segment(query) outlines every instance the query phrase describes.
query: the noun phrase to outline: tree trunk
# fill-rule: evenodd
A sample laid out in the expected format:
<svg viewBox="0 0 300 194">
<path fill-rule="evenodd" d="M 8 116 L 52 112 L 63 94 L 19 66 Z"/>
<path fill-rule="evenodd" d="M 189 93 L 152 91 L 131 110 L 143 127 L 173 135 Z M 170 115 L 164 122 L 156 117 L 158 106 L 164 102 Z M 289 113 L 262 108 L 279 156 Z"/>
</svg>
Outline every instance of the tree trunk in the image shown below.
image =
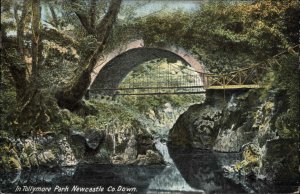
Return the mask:
<svg viewBox="0 0 300 194">
<path fill-rule="evenodd" d="M 91 74 L 93 70 L 96 65 L 99 58 L 103 53 L 105 46 L 114 23 L 115 23 L 121 4 L 122 0 L 112 0 L 110 4 L 109 9 L 105 16 L 97 26 L 97 32 L 96 36 L 99 43 L 97 48 L 93 54 L 89 57 L 87 61 L 85 61 L 80 65 L 84 67 L 86 63 L 88 64 L 76 81 L 70 86 L 61 90 L 56 93 L 56 97 L 58 101 L 59 106 L 70 109 L 70 110 L 74 110 L 81 100 L 85 94 L 91 82 Z M 83 15 L 77 15 L 82 23 L 82 25 L 86 28 L 88 33 L 91 29 L 90 22 L 83 20 Z M 92 33 L 94 32 L 89 32 Z"/>
<path fill-rule="evenodd" d="M 6 37 L 6 34 L 5 29 L 1 29 L 3 30 L 3 46 L 4 48 L 8 48 L 13 46 L 19 52 L 18 59 L 18 60 L 20 64 L 16 64 L 15 60 L 10 58 L 9 55 L 4 54 L 4 59 L 5 63 L 7 63 L 10 72 L 13 78 L 16 89 L 17 99 L 17 103 L 18 101 L 21 105 L 25 100 L 26 102 L 25 95 L 26 91 L 29 85 L 29 77 L 27 64 L 25 62 L 25 56 L 24 35 L 25 25 L 29 14 L 30 2 L 28 1 L 24 1 L 22 8 L 22 12 L 20 16 L 19 18 L 19 16 L 16 7 L 14 9 L 14 16 L 16 21 L 17 33 L 17 41 L 16 43 L 12 40 L 10 38 Z M 5 52 L 5 49 L 2 50 Z"/>
<path fill-rule="evenodd" d="M 39 70 L 40 62 L 40 57 L 39 59 L 40 51 L 40 27 L 41 11 L 40 4 L 40 0 L 32 0 L 32 20 L 31 24 L 32 32 L 32 69 L 31 80 L 32 84 L 36 84 Z"/>
</svg>

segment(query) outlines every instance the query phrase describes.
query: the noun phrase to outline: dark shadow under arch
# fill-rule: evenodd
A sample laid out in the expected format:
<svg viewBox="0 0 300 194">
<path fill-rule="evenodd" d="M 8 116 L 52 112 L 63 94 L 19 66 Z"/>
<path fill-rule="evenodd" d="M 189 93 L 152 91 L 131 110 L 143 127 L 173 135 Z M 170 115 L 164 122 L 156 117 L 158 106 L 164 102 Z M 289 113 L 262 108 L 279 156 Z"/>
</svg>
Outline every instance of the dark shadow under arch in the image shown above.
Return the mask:
<svg viewBox="0 0 300 194">
<path fill-rule="evenodd" d="M 142 47 L 138 48 L 131 49 L 117 56 L 108 62 L 101 70 L 98 74 L 96 78 L 90 88 L 92 90 L 107 88 L 117 88 L 118 86 L 127 75 L 131 71 L 136 67 L 142 63 L 156 59 L 166 59 L 173 62 L 179 61 L 183 62 L 186 66 L 193 66 L 180 56 L 173 52 L 164 49 L 158 48 L 151 48 Z M 112 95 L 114 91 L 105 90 L 100 94 L 107 95 Z"/>
</svg>

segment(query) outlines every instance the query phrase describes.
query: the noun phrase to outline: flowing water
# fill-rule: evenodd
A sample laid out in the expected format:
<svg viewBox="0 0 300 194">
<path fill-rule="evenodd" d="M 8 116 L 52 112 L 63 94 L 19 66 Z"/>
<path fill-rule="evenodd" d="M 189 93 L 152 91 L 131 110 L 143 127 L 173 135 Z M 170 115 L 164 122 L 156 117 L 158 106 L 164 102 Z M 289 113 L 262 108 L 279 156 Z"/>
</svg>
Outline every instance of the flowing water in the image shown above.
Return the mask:
<svg viewBox="0 0 300 194">
<path fill-rule="evenodd" d="M 167 165 L 161 173 L 153 178 L 150 183 L 148 190 L 150 192 L 155 192 L 164 191 L 173 192 L 171 191 L 192 192 L 203 193 L 204 191 L 199 189 L 195 189 L 189 186 L 181 175 L 169 154 L 168 148 L 166 144 L 162 143 L 159 141 L 156 142 L 156 147 L 160 152 L 162 154 Z"/>
<path fill-rule="evenodd" d="M 67 189 L 65 193 L 75 193 L 78 189 L 91 188 L 98 188 L 100 193 L 112 193 L 113 189 L 115 193 L 206 193 L 214 193 L 218 192 L 237 193 L 244 192 L 239 186 L 235 185 L 225 179 L 222 175 L 220 167 L 217 162 L 216 156 L 212 152 L 196 150 L 186 150 L 172 149 L 168 148 L 166 144 L 157 141 L 156 146 L 158 150 L 162 153 L 167 164 L 165 165 L 140 166 L 126 165 L 115 165 L 83 164 L 79 165 L 75 168 L 53 169 L 40 169 L 29 171 L 22 171 L 17 181 L 1 191 L 4 192 L 14 192 L 18 187 L 29 186 L 41 186 L 51 188 L 51 192 L 59 193 L 60 189 Z M 32 192 L 29 188 L 27 194 Z"/>
<path fill-rule="evenodd" d="M 152 179 L 148 189 L 155 192 L 163 191 L 169 193 L 214 193 L 237 193 L 246 192 L 241 187 L 224 178 L 221 168 L 221 164 L 229 163 L 240 158 L 240 154 L 232 154 L 226 155 L 226 158 L 222 157 L 222 162 L 218 163 L 217 157 L 213 152 L 205 150 L 193 149 L 167 148 L 167 145 L 158 141 L 155 146 L 163 155 L 167 165 L 161 173 Z"/>
</svg>

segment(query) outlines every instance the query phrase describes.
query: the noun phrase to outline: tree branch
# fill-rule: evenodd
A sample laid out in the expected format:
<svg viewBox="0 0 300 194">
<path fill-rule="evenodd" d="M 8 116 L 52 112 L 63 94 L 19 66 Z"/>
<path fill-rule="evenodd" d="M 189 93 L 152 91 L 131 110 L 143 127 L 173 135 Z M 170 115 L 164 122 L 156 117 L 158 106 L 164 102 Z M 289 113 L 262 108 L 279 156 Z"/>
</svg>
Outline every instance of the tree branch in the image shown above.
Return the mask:
<svg viewBox="0 0 300 194">
<path fill-rule="evenodd" d="M 59 27 L 59 24 L 57 16 L 54 9 L 52 5 L 49 5 L 49 7 L 52 17 L 53 21 L 53 25 L 57 28 Z"/>
<path fill-rule="evenodd" d="M 99 34 L 98 33 L 97 40 L 102 43 L 100 44 L 105 44 L 112 29 L 113 25 L 117 18 L 117 14 L 119 11 L 122 0 L 112 0 L 109 7 L 108 11 L 98 25 L 97 24 L 96 30 Z"/>
<path fill-rule="evenodd" d="M 18 10 L 17 11 L 17 7 L 15 4 L 14 9 L 14 17 L 16 21 L 17 26 L 18 28 L 19 21 L 19 17 L 17 12 Z"/>
<path fill-rule="evenodd" d="M 122 0 L 112 0 L 109 7 L 108 11 L 102 20 L 96 27 L 101 31 L 96 31 L 101 34 L 97 35 L 98 39 L 98 46 L 94 53 L 91 55 L 87 61 L 84 61 L 84 63 L 88 63 L 87 67 L 81 74 L 75 82 L 75 83 L 67 88 L 58 92 L 56 96 L 59 106 L 71 109 L 72 110 L 78 104 L 85 94 L 91 82 L 91 73 L 96 65 L 99 58 L 103 53 L 104 48 L 110 33 L 118 15 Z"/>
<path fill-rule="evenodd" d="M 79 47 L 79 43 L 74 39 L 72 37 L 65 34 L 55 29 L 48 29 L 46 28 L 41 31 L 41 35 L 43 38 L 44 39 L 48 39 L 46 40 L 52 41 L 62 46 L 64 46 L 69 45 L 73 47 L 77 50 Z"/>
<path fill-rule="evenodd" d="M 88 17 L 84 14 L 78 13 L 80 12 L 75 12 L 75 13 L 79 19 L 82 25 L 88 33 L 89 34 L 94 34 L 94 30 L 91 28 L 90 23 Z"/>
<path fill-rule="evenodd" d="M 93 29 L 95 29 L 96 13 L 96 9 L 97 3 L 96 5 L 96 0 L 90 0 L 90 12 L 89 10 L 90 14 L 90 27 Z"/>
</svg>

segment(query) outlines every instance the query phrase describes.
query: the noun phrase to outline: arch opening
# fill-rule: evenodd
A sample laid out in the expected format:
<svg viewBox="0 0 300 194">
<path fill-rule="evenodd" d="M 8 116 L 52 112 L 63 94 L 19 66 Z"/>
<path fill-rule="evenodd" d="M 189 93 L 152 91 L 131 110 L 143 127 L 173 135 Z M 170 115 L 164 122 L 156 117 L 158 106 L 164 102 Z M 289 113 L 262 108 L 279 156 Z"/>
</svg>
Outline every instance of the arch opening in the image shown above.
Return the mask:
<svg viewBox="0 0 300 194">
<path fill-rule="evenodd" d="M 123 52 L 104 64 L 96 75 L 90 87 L 90 92 L 93 94 L 107 95 L 111 96 L 117 94 L 121 94 L 117 90 L 122 82 L 129 73 L 133 70 L 140 65 L 150 61 L 159 60 L 165 60 L 169 64 L 177 64 L 183 65 L 187 67 L 192 71 L 194 71 L 194 77 L 197 83 L 198 84 L 191 87 L 198 87 L 203 86 L 203 81 L 201 78 L 199 73 L 204 73 L 204 66 L 200 63 L 194 57 L 190 55 L 182 49 L 173 46 L 168 50 L 165 48 L 142 47 L 132 48 Z M 138 85 L 134 84 L 128 87 L 134 87 Z M 154 86 L 148 86 L 152 88 Z M 127 90 L 129 89 L 127 86 Z"/>
</svg>

